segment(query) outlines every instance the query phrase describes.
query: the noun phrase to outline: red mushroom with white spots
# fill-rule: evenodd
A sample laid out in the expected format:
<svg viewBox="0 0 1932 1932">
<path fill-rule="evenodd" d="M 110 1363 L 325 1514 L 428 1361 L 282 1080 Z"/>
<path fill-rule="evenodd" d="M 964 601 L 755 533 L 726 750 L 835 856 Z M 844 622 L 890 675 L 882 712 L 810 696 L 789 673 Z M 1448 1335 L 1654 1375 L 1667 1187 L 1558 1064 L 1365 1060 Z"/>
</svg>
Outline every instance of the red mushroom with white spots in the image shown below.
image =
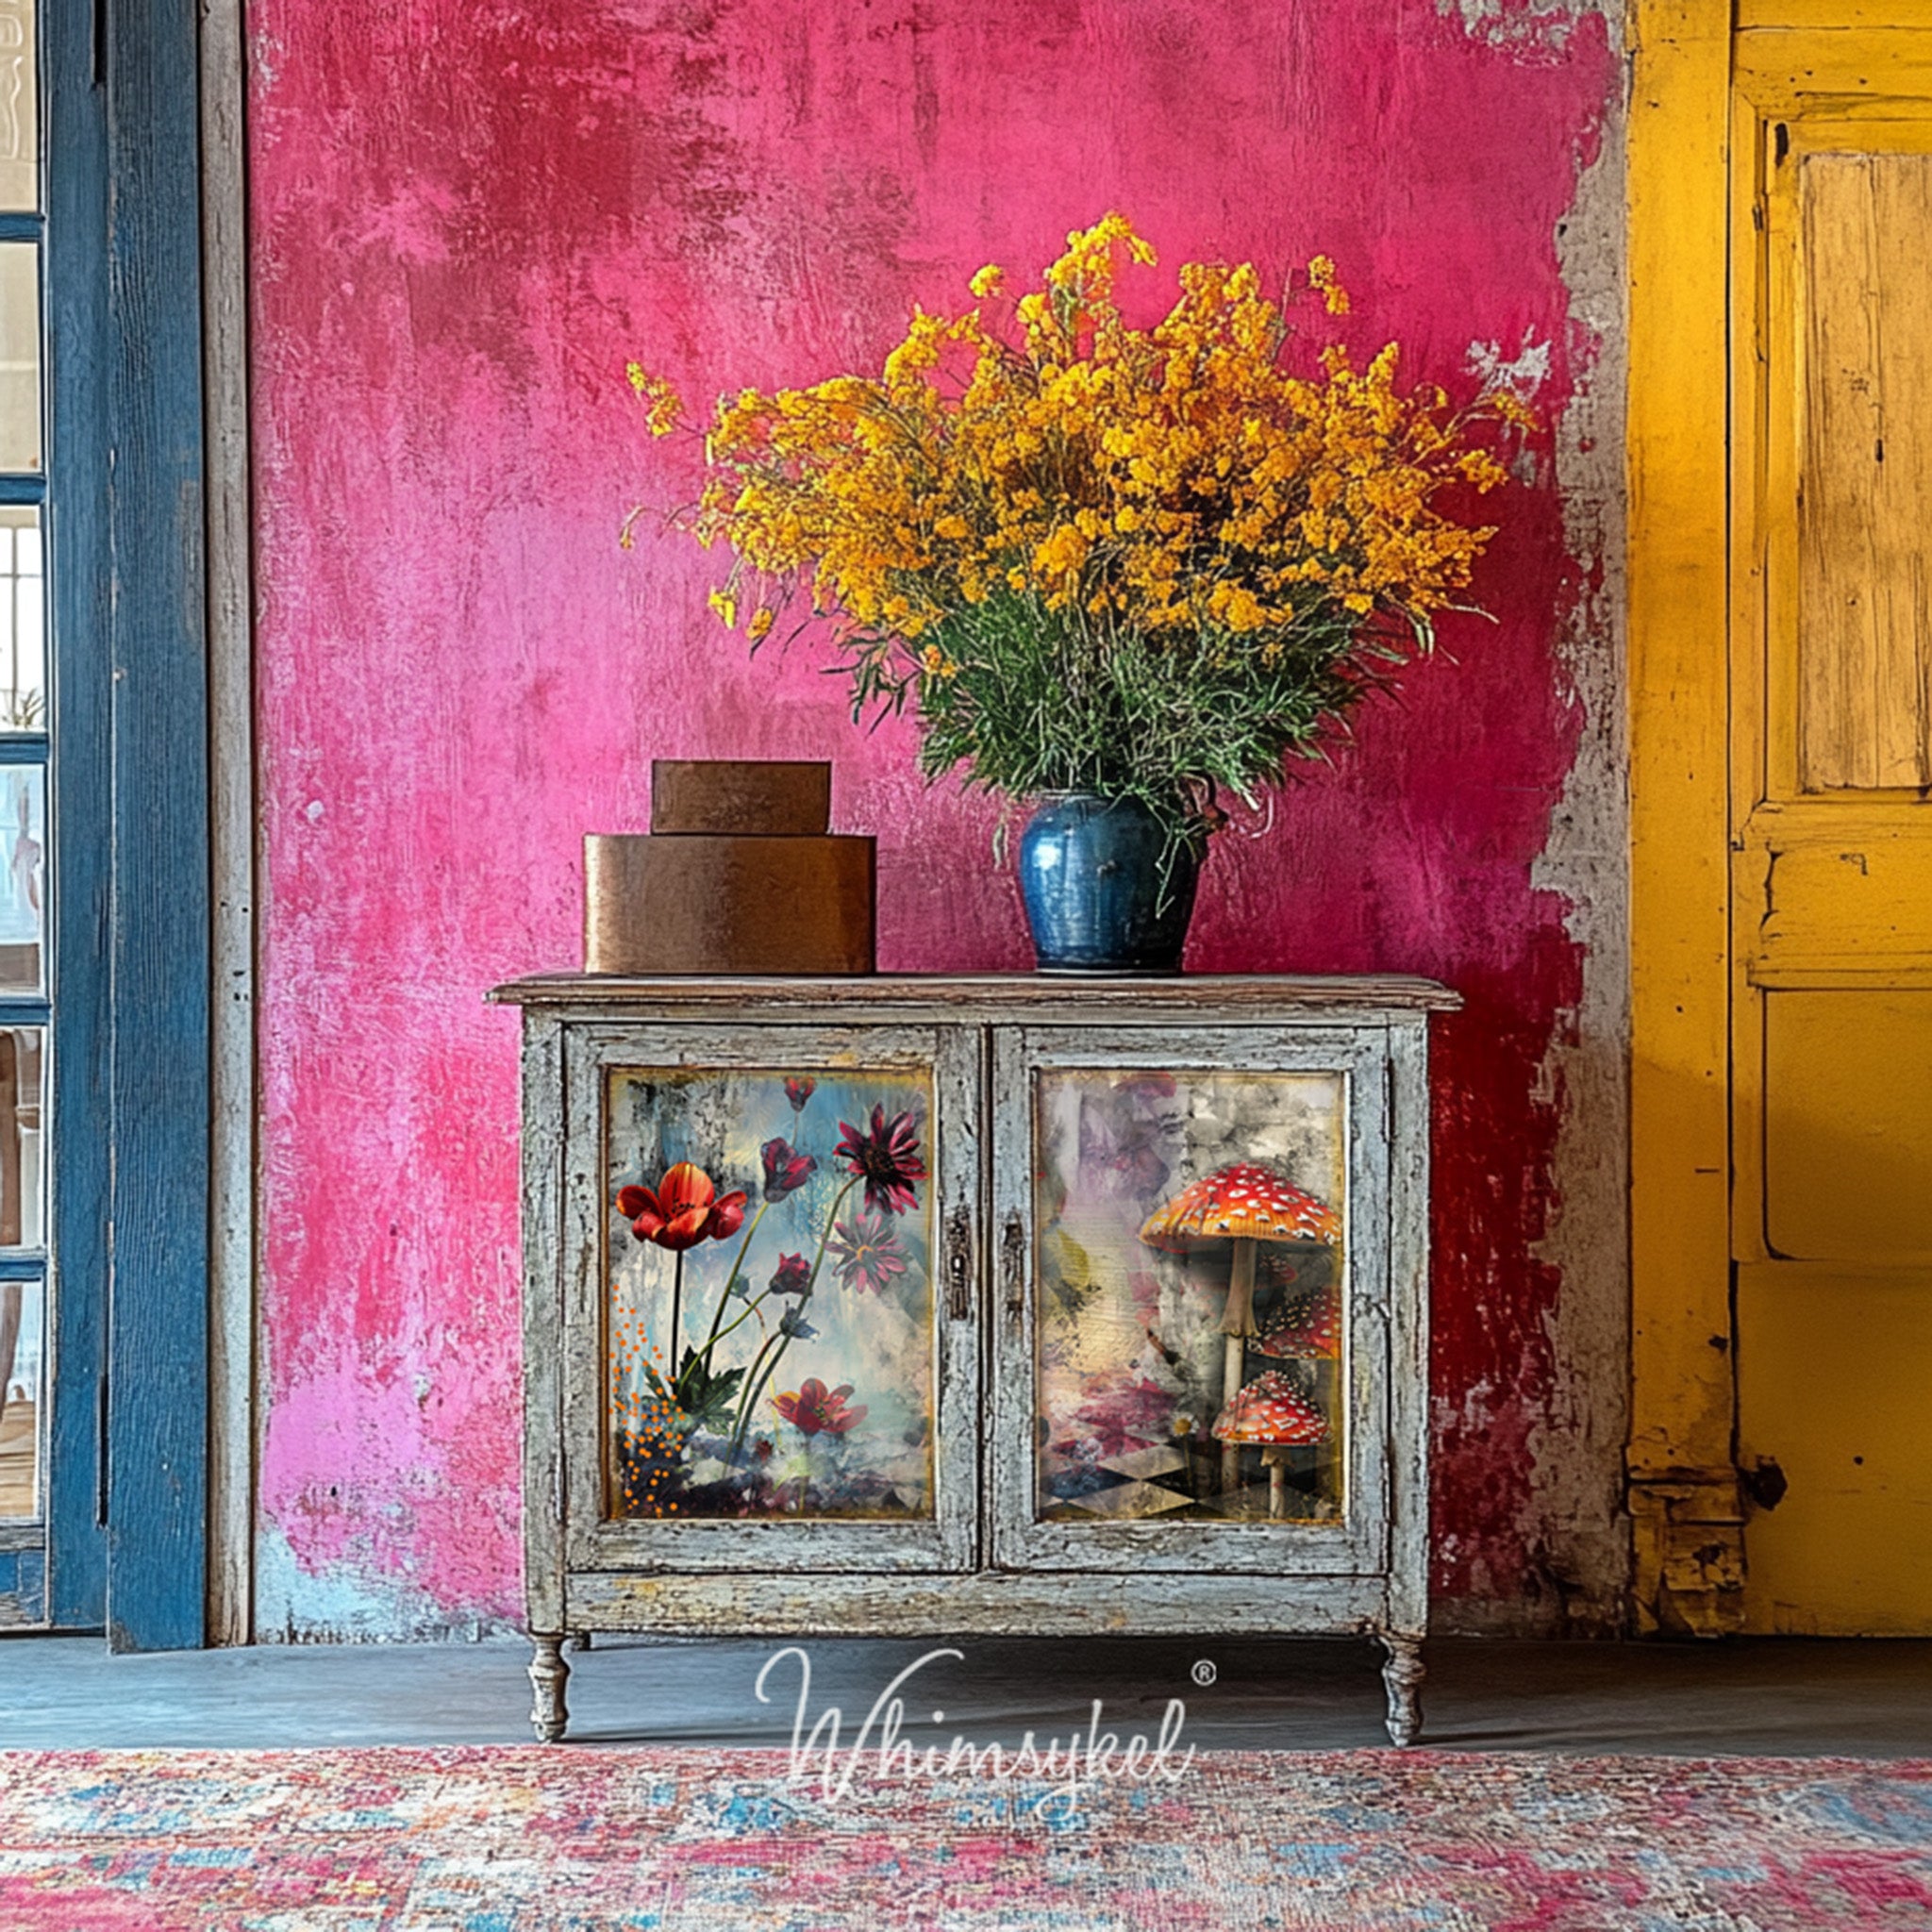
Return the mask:
<svg viewBox="0 0 1932 1932">
<path fill-rule="evenodd" d="M 1239 1389 L 1213 1424 L 1211 1433 L 1238 1455 L 1240 1445 L 1260 1446 L 1262 1462 L 1270 1474 L 1270 1518 L 1278 1521 L 1286 1516 L 1286 1471 L 1291 1448 L 1314 1445 L 1328 1439 L 1328 1420 L 1307 1400 L 1285 1373 L 1272 1370 Z"/>
<path fill-rule="evenodd" d="M 1190 1185 L 1150 1215 L 1141 1230 L 1141 1241 L 1163 1252 L 1189 1253 L 1226 1239 L 1234 1244 L 1228 1297 L 1221 1325 L 1226 1335 L 1247 1337 L 1257 1332 L 1253 1310 L 1256 1250 L 1260 1242 L 1331 1244 L 1341 1237 L 1340 1217 L 1330 1208 L 1269 1168 L 1243 1162 L 1223 1167 Z"/>
<path fill-rule="evenodd" d="M 1340 1357 L 1341 1346 L 1341 1297 L 1332 1285 L 1297 1294 L 1285 1305 L 1276 1323 L 1254 1343 L 1257 1353 L 1275 1358 L 1334 1360 Z"/>
<path fill-rule="evenodd" d="M 1163 1253 L 1189 1254 L 1225 1240 L 1233 1243 L 1229 1288 L 1220 1326 L 1226 1337 L 1224 1396 L 1230 1400 L 1241 1386 L 1246 1340 L 1257 1333 L 1253 1306 L 1257 1250 L 1263 1241 L 1324 1246 L 1340 1241 L 1341 1221 L 1335 1211 L 1271 1169 L 1250 1161 L 1227 1165 L 1189 1185 L 1148 1217 L 1141 1231 L 1141 1241 Z M 1230 1491 L 1238 1479 L 1238 1453 L 1229 1447 L 1224 1451 L 1223 1488 Z"/>
</svg>

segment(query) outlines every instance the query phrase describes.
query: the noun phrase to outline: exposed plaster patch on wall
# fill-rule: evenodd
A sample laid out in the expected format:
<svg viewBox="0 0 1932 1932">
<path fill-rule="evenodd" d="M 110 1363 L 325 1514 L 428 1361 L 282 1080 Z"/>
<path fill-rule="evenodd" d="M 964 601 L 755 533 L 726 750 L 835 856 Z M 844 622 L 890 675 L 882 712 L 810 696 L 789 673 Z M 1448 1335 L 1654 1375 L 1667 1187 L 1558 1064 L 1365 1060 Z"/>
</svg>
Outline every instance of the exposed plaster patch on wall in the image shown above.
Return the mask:
<svg viewBox="0 0 1932 1932">
<path fill-rule="evenodd" d="M 1550 376 L 1553 344 L 1547 341 L 1539 341 L 1527 331 L 1516 355 L 1506 358 L 1498 341 L 1472 341 L 1469 346 L 1467 367 L 1481 379 L 1486 388 L 1507 390 L 1525 402 L 1532 401 Z"/>
<path fill-rule="evenodd" d="M 1628 1574 L 1628 1524 L 1623 1508 L 1623 1449 L 1627 1430 L 1628 824 L 1624 625 L 1624 185 L 1622 103 L 1613 103 L 1556 243 L 1570 299 L 1570 358 L 1577 386 L 1557 429 L 1557 468 L 1569 549 L 1578 574 L 1557 648 L 1585 720 L 1576 756 L 1532 881 L 1568 901 L 1567 928 L 1583 949 L 1583 993 L 1574 1012 L 1561 1017 L 1544 1067 L 1562 1122 L 1556 1153 L 1556 1202 L 1546 1238 L 1533 1251 L 1560 1271 L 1563 1288 L 1548 1318 L 1555 1373 L 1546 1412 L 1532 1424 L 1528 1441 L 1538 1474 L 1522 1529 L 1549 1591 L 1541 1616 L 1550 1628 L 1607 1633 L 1620 1626 Z"/>
<path fill-rule="evenodd" d="M 270 1521 L 259 1525 L 256 1545 L 256 1641 L 265 1643 L 477 1640 L 513 1630 L 510 1621 L 452 1613 L 423 1589 L 391 1574 L 356 1573 L 345 1563 L 318 1572 L 300 1563 L 279 1527 Z"/>
<path fill-rule="evenodd" d="M 1578 22 L 1589 14 L 1601 13 L 1616 25 L 1606 0 L 1436 0 L 1439 16 L 1458 18 L 1467 32 L 1489 44 L 1530 54 L 1556 56 L 1562 54 Z"/>
</svg>

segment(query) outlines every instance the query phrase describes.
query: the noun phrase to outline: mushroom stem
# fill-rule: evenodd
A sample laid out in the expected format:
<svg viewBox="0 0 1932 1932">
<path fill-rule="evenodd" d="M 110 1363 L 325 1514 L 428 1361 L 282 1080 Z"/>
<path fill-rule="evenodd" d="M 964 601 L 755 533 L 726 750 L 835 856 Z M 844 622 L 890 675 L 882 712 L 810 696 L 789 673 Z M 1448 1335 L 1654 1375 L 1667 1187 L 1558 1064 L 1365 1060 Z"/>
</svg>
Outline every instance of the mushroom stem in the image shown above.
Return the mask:
<svg viewBox="0 0 1932 1932">
<path fill-rule="evenodd" d="M 1286 1468 L 1289 1457 L 1289 1450 L 1286 1444 L 1272 1444 L 1263 1449 L 1262 1461 L 1270 1474 L 1270 1518 L 1276 1521 L 1285 1519 L 1287 1513 L 1286 1499 Z"/>
<path fill-rule="evenodd" d="M 1245 1362 L 1245 1342 L 1240 1335 L 1228 1334 L 1224 1345 L 1224 1388 L 1223 1395 L 1224 1405 L 1233 1402 L 1241 1388 Z M 1240 1444 L 1232 1441 L 1225 1441 L 1222 1447 L 1221 1492 L 1231 1496 L 1240 1487 Z"/>
<path fill-rule="evenodd" d="M 1232 1262 L 1228 1292 L 1221 1324 L 1222 1330 L 1226 1336 L 1245 1338 L 1257 1334 L 1253 1307 L 1257 1241 L 1251 1238 L 1236 1238 L 1232 1244 Z"/>
<path fill-rule="evenodd" d="M 1245 1362 L 1245 1338 L 1257 1333 L 1253 1304 L 1257 1242 L 1250 1237 L 1233 1240 L 1230 1283 L 1221 1325 L 1226 1339 L 1224 1352 L 1224 1402 L 1232 1402 L 1241 1388 Z M 1223 1495 L 1232 1495 L 1240 1487 L 1240 1445 L 1230 1442 L 1224 1444 L 1221 1485 Z"/>
</svg>

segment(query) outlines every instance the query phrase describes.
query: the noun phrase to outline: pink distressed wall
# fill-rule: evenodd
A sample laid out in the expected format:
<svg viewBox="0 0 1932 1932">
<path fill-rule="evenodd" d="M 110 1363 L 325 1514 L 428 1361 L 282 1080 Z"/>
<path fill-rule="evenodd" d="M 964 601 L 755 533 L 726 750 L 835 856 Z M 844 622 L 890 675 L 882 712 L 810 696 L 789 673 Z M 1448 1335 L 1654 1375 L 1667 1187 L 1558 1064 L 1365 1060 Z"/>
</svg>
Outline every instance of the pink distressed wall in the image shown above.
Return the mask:
<svg viewBox="0 0 1932 1932">
<path fill-rule="evenodd" d="M 1586 1259 L 1619 1234 L 1578 1223 L 1578 1202 L 1615 1200 L 1614 1121 L 1578 1118 L 1577 1081 L 1614 1060 L 1616 928 L 1614 729 L 1591 696 L 1609 662 L 1602 573 L 1615 458 L 1579 428 L 1619 347 L 1600 299 L 1615 264 L 1565 250 L 1614 135 L 1616 54 L 1593 8 L 1553 0 L 260 0 L 251 9 L 255 428 L 264 833 L 262 1323 L 258 1627 L 263 1637 L 397 1636 L 511 1620 L 518 1605 L 514 1017 L 480 1004 L 493 980 L 577 959 L 580 832 L 642 824 L 653 755 L 834 756 L 839 824 L 881 833 L 881 963 L 890 968 L 1017 968 L 1026 959 L 1013 882 L 991 862 L 986 811 L 913 778 L 908 733 L 853 734 L 834 686 L 802 658 L 750 663 L 703 611 L 706 561 L 680 541 L 615 541 L 631 504 L 673 491 L 622 383 L 633 354 L 707 391 L 874 365 L 913 302 L 947 303 L 985 259 L 1037 269 L 1070 226 L 1123 207 L 1174 262 L 1207 254 L 1280 267 L 1329 251 L 1356 294 L 1358 342 L 1399 335 L 1421 370 L 1455 381 L 1481 341 L 1516 359 L 1554 421 L 1480 585 L 1496 623 L 1452 625 L 1451 651 L 1368 717 L 1343 767 L 1296 785 L 1270 835 L 1217 851 L 1190 962 L 1200 970 L 1408 968 L 1446 977 L 1470 1003 L 1438 1036 L 1437 1583 L 1469 1624 L 1593 1624 L 1613 1613 L 1623 1557 L 1610 1513 L 1622 1376 L 1614 1283 Z"/>
</svg>

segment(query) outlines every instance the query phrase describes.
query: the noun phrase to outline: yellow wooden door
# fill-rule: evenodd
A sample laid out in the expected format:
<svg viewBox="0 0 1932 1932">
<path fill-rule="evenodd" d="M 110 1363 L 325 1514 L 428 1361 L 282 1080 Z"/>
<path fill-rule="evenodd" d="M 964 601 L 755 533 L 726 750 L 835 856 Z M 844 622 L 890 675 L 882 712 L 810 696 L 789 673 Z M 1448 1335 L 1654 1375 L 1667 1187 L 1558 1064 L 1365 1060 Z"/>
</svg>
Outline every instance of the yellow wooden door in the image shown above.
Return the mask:
<svg viewBox="0 0 1932 1932">
<path fill-rule="evenodd" d="M 1744 1627 L 1758 1631 L 1892 1634 L 1932 1632 L 1932 30 L 1873 25 L 1869 6 L 1743 6 L 1733 52 L 1731 277 L 1731 849 L 1732 1226 L 1739 1467 L 1755 1500 L 1744 1529 Z"/>
</svg>

